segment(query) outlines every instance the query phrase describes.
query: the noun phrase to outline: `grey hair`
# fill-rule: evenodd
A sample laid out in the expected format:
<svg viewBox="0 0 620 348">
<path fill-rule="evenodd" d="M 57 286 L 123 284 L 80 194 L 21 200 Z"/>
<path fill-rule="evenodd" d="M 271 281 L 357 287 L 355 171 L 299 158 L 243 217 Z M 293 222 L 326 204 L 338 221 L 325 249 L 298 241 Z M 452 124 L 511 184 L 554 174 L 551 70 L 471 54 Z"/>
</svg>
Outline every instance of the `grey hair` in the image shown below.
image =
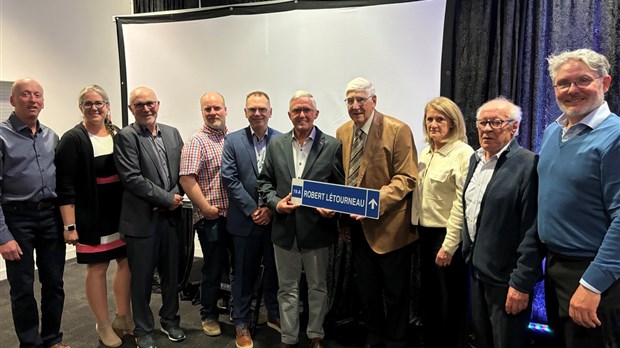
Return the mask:
<svg viewBox="0 0 620 348">
<path fill-rule="evenodd" d="M 313 107 L 316 109 L 316 103 L 312 94 L 309 92 L 305 90 L 296 90 L 290 100 L 290 102 L 291 104 L 294 100 L 302 98 L 310 98 L 312 102 Z"/>
<path fill-rule="evenodd" d="M 498 102 L 504 102 L 510 105 L 510 112 L 508 116 L 509 120 L 513 120 L 517 122 L 518 126 L 516 131 L 514 135 L 516 137 L 519 133 L 520 127 L 520 123 L 522 119 L 522 109 L 511 101 L 511 100 L 503 96 L 498 97 L 490 100 L 486 102 L 477 109 L 476 114 L 476 120 L 478 120 L 482 109 L 487 105 L 491 103 Z"/>
<path fill-rule="evenodd" d="M 89 92 L 93 91 L 99 94 L 103 99 L 103 101 L 109 104 L 109 97 L 107 93 L 103 88 L 98 85 L 94 84 L 90 84 L 81 89 L 78 96 L 78 101 L 79 105 L 81 105 L 84 99 L 85 95 Z"/>
<path fill-rule="evenodd" d="M 601 76 L 608 76 L 610 69 L 610 65 L 608 59 L 604 56 L 590 49 L 583 48 L 572 51 L 565 51 L 556 55 L 554 54 L 550 55 L 547 59 L 549 65 L 548 70 L 552 81 L 556 81 L 557 73 L 561 66 L 569 61 L 580 61 L 586 64 L 591 71 L 596 71 Z"/>
<path fill-rule="evenodd" d="M 366 93 L 368 97 L 375 95 L 375 88 L 373 84 L 367 79 L 361 77 L 357 77 L 349 82 L 346 87 L 345 95 L 353 91 L 362 91 Z"/>
</svg>

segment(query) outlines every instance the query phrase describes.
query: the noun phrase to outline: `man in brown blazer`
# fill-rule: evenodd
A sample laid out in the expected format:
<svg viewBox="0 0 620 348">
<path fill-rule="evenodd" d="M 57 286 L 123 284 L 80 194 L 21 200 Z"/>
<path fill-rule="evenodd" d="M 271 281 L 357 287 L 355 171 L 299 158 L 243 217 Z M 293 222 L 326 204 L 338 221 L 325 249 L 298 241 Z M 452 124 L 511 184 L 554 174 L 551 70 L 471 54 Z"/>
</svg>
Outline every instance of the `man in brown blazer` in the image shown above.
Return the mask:
<svg viewBox="0 0 620 348">
<path fill-rule="evenodd" d="M 371 82 L 363 78 L 355 78 L 346 87 L 346 103 L 351 120 L 337 130 L 336 137 L 343 143 L 343 163 L 347 185 L 380 190 L 380 208 L 378 220 L 353 215 L 341 219 L 341 235 L 346 242 L 351 242 L 354 256 L 354 267 L 368 335 L 365 347 L 406 347 L 409 316 L 409 286 L 411 263 L 411 243 L 417 239 L 417 234 L 410 224 L 412 197 L 417 178 L 417 153 L 409 125 L 393 117 L 382 114 L 375 110 L 377 98 L 374 87 Z"/>
</svg>

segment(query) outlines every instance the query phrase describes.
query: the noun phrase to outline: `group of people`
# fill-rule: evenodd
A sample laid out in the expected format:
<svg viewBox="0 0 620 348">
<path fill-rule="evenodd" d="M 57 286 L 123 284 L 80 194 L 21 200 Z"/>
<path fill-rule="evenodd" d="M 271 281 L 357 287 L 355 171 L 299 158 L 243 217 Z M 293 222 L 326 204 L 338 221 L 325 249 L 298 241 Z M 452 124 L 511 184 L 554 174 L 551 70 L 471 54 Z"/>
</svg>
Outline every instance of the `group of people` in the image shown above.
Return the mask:
<svg viewBox="0 0 620 348">
<path fill-rule="evenodd" d="M 35 79 L 20 79 L 13 84 L 10 100 L 15 110 L 0 126 L 0 254 L 6 260 L 14 325 L 21 347 L 64 347 L 60 325 L 64 301 L 63 280 L 65 244 L 76 245 L 77 262 L 86 264 L 86 293 L 102 344 L 118 348 L 124 334 L 134 335 L 137 347 L 156 347 L 155 320 L 149 306 L 153 271 L 160 273 L 161 285 L 160 330 L 173 342 L 186 338 L 180 326 L 178 287 L 179 240 L 177 230 L 185 193 L 193 205 L 193 226 L 200 241 L 204 259 L 200 289 L 200 315 L 205 335 L 221 335 L 217 304 L 223 268 L 231 258 L 232 317 L 236 348 L 252 348 L 252 298 L 255 285 L 262 272 L 268 325 L 281 333 L 281 348 L 299 346 L 301 299 L 308 302 L 306 334 L 310 348 L 325 347 L 323 323 L 328 309 L 327 274 L 331 248 L 340 237 L 352 250 L 354 272 L 367 335 L 363 347 L 407 347 L 412 246 L 417 240 L 420 250 L 422 336 L 425 347 L 467 347 L 470 324 L 478 347 L 526 347 L 534 284 L 541 278 L 544 257 L 547 314 L 555 347 L 619 347 L 620 338 L 620 118 L 611 112 L 604 98 L 611 82 L 607 58 L 587 48 L 549 56 L 549 72 L 562 115 L 546 129 L 539 155 L 521 147 L 516 140 L 523 111 L 504 96 L 492 99 L 478 108 L 475 121 L 480 148 L 474 151 L 467 143 L 465 119 L 455 102 L 441 96 L 427 103 L 422 124 L 427 145 L 418 155 L 409 125 L 376 110 L 377 98 L 373 84 L 365 78 L 352 79 L 345 88 L 345 101 L 350 119 L 331 137 L 313 124 L 320 114 L 315 99 L 309 91 L 297 90 L 290 99 L 288 114 L 293 129 L 283 134 L 268 126 L 272 113 L 269 95 L 259 90 L 247 94 L 244 112 L 249 126 L 229 134 L 226 125 L 227 110 L 224 98 L 219 92 L 206 92 L 200 99 L 203 127 L 184 144 L 177 129 L 157 122 L 160 102 L 152 89 L 140 86 L 131 92 L 128 106 L 136 122 L 120 130 L 111 123 L 109 95 L 98 85 L 85 86 L 77 100 L 84 120 L 60 138 L 37 120 L 44 106 L 43 89 Z M 294 204 L 290 190 L 294 178 L 380 190 L 379 219 L 373 219 Z M 113 259 L 117 264 L 113 282 L 116 317 L 109 321 L 105 272 Z M 42 286 L 40 318 L 33 290 L 35 261 Z M 300 293 L 302 272 L 307 282 L 307 293 Z"/>
</svg>

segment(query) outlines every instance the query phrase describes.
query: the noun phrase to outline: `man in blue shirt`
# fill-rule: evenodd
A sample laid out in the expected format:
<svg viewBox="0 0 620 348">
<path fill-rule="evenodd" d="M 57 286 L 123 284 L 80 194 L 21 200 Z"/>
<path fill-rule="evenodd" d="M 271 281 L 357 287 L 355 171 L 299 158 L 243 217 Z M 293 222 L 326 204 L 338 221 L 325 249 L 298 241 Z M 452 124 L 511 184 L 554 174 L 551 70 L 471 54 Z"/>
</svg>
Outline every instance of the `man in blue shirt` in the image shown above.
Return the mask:
<svg viewBox="0 0 620 348">
<path fill-rule="evenodd" d="M 546 294 L 548 318 L 559 347 L 617 347 L 620 343 L 620 119 L 611 112 L 603 97 L 611 84 L 610 65 L 605 57 L 589 49 L 580 49 L 548 57 L 549 71 L 554 87 L 556 100 L 563 114 L 545 130 L 539 161 L 538 229 L 541 241 L 546 244 L 548 251 L 546 269 Z"/>
<path fill-rule="evenodd" d="M 69 347 L 63 344 L 60 326 L 64 303 L 63 275 L 65 260 L 65 247 L 62 224 L 58 208 L 54 205 L 56 183 L 54 159 L 54 150 L 59 139 L 55 132 L 39 123 L 38 116 L 44 105 L 43 89 L 39 83 L 32 79 L 20 79 L 12 85 L 10 101 L 15 111 L 0 125 L 0 253 L 6 262 L 7 277 L 9 281 L 13 321 L 21 347 Z M 34 249 L 41 287 L 41 319 L 39 314 L 33 288 L 35 262 Z"/>
</svg>

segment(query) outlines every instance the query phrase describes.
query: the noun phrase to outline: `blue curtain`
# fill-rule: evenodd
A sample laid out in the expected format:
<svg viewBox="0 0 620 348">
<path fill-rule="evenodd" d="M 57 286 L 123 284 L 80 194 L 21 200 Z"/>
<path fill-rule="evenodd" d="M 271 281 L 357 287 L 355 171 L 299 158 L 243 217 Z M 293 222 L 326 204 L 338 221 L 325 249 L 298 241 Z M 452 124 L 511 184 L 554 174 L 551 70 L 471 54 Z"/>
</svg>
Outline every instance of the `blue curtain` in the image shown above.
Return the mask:
<svg viewBox="0 0 620 348">
<path fill-rule="evenodd" d="M 452 86 L 454 100 L 461 108 L 467 121 L 469 142 L 476 148 L 478 141 L 474 122 L 476 109 L 486 101 L 501 95 L 510 98 L 523 109 L 523 119 L 518 139 L 520 144 L 535 151 L 539 149 L 544 129 L 562 113 L 556 105 L 552 84 L 547 71 L 546 57 L 553 53 L 580 48 L 590 48 L 606 56 L 610 61 L 612 78 L 620 78 L 618 68 L 620 49 L 618 43 L 620 2 L 612 0 L 456 0 L 455 14 Z M 614 81 L 606 97 L 612 111 L 617 111 L 620 106 L 620 92 L 618 83 Z"/>
</svg>

